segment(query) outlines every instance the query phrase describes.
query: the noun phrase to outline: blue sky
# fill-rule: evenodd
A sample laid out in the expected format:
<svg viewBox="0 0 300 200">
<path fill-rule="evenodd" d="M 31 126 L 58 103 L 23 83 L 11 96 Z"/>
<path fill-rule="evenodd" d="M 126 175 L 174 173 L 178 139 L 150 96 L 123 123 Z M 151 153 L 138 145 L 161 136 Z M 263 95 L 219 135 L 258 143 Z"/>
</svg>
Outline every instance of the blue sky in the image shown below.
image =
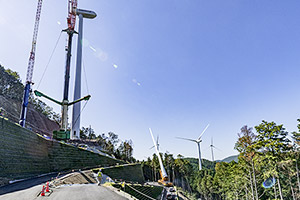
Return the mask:
<svg viewBox="0 0 300 200">
<path fill-rule="evenodd" d="M 148 128 L 151 127 L 155 135 L 159 134 L 162 151 L 196 157 L 197 153 L 196 144 L 175 139 L 175 136 L 197 138 L 208 123 L 211 125 L 203 136 L 202 150 L 204 158 L 212 158 L 208 149 L 211 138 L 214 137 L 214 145 L 223 151 L 215 151 L 216 160 L 237 153 L 233 148 L 237 138 L 237 134 L 243 125 L 254 126 L 259 124 L 261 120 L 274 121 L 279 124 L 284 124 L 288 131 L 296 130 L 300 107 L 299 81 L 300 67 L 300 1 L 243 1 L 153 0 L 129 0 L 125 1 L 79 0 L 79 8 L 92 9 L 98 14 L 97 19 L 84 21 L 84 44 L 83 57 L 88 85 L 83 75 L 83 95 L 90 93 L 92 97 L 82 114 L 82 126 L 91 125 L 98 134 L 113 131 L 123 140 L 132 139 L 134 146 L 134 157 L 141 159 L 154 153 L 150 148 L 152 143 Z M 36 60 L 33 78 L 36 83 L 33 88 L 62 100 L 65 57 L 66 34 L 62 34 L 56 50 L 39 88 L 37 87 L 60 32 L 66 26 L 67 0 L 44 1 L 37 44 Z M 37 0 L 22 1 L 0 0 L 0 63 L 20 73 L 22 80 L 25 80 L 28 58 L 31 47 L 32 34 Z M 77 37 L 74 36 L 70 88 L 69 98 L 73 99 L 73 88 Z M 45 100 L 50 105 L 59 113 L 61 108 Z"/>
</svg>

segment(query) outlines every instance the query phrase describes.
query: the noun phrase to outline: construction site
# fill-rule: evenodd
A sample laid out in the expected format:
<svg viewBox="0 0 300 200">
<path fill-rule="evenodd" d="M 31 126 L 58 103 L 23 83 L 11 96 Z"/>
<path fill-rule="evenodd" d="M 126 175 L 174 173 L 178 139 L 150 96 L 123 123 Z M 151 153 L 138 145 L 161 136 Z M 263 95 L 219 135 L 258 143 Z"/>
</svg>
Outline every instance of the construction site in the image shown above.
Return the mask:
<svg viewBox="0 0 300 200">
<path fill-rule="evenodd" d="M 81 140 L 80 133 L 80 119 L 81 109 L 80 102 L 90 100 L 91 94 L 81 98 L 82 41 L 83 37 L 83 18 L 92 19 L 98 16 L 94 11 L 79 9 L 77 0 L 68 0 L 67 28 L 62 30 L 67 36 L 65 73 L 64 80 L 63 100 L 59 101 L 39 91 L 32 89 L 33 81 L 33 76 L 39 26 L 42 12 L 43 0 L 38 0 L 33 34 L 32 47 L 30 53 L 21 108 L 16 101 L 1 96 L 0 137 L 0 199 L 128 199 L 178 199 L 177 195 L 172 183 L 168 181 L 168 177 L 160 157 L 161 178 L 158 183 L 145 181 L 141 163 L 132 163 L 119 159 L 105 151 L 103 147 L 95 140 Z M 42 97 L 61 106 L 61 114 L 59 124 L 46 118 L 29 102 L 33 93 L 38 98 Z M 74 88 L 74 101 L 69 100 L 70 73 L 73 35 L 77 35 L 78 39 L 77 46 L 75 83 Z M 71 124 L 68 120 L 69 107 L 73 109 Z M 74 29 L 78 19 L 78 30 Z M 159 158 L 160 156 L 156 145 L 156 152 Z M 16 117 L 20 110 L 20 119 Z"/>
<path fill-rule="evenodd" d="M 299 74 L 300 30 L 299 1 L 251 1 L 143 0 L 62 0 L 37 0 L 15 1 L 0 0 L 0 200 L 31 200 L 35 199 L 92 200 L 96 199 L 185 200 L 271 200 L 300 199 L 300 111 Z"/>
</svg>

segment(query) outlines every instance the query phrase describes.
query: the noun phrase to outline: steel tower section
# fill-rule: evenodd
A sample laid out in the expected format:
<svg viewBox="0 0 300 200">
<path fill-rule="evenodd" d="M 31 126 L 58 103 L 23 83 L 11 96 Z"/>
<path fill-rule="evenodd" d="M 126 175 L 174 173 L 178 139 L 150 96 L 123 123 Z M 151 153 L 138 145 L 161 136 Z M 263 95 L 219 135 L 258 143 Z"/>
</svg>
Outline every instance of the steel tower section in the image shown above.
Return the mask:
<svg viewBox="0 0 300 200">
<path fill-rule="evenodd" d="M 24 93 L 22 107 L 20 118 L 20 120 L 19 122 L 22 127 L 25 127 L 26 117 L 28 104 L 31 87 L 31 84 L 33 84 L 32 80 L 34 65 L 35 61 L 35 57 L 37 38 L 39 25 L 41 12 L 42 4 L 42 0 L 38 0 L 36 15 L 34 27 L 33 37 L 32 44 L 32 48 L 30 54 L 27 71 L 26 80 L 26 84 L 24 89 Z"/>
<path fill-rule="evenodd" d="M 74 92 L 74 96 L 73 100 L 79 99 L 81 96 L 81 72 L 82 66 L 81 68 L 82 60 L 82 46 L 83 26 L 83 17 L 80 13 L 79 18 L 78 38 L 77 47 L 77 53 L 76 70 L 75 79 Z M 81 102 L 77 102 L 79 103 L 73 105 L 72 120 L 72 126 L 70 138 L 73 139 L 80 139 L 80 118 Z"/>
<path fill-rule="evenodd" d="M 89 10 L 77 9 L 76 12 L 79 18 L 78 36 L 77 49 L 76 73 L 75 77 L 74 92 L 74 101 L 80 98 L 81 96 L 81 79 L 82 59 L 82 48 L 83 28 L 83 18 L 93 19 L 98 15 L 94 12 Z M 72 128 L 70 136 L 71 139 L 80 139 L 80 118 L 81 102 L 79 102 L 73 105 L 72 120 Z"/>
</svg>

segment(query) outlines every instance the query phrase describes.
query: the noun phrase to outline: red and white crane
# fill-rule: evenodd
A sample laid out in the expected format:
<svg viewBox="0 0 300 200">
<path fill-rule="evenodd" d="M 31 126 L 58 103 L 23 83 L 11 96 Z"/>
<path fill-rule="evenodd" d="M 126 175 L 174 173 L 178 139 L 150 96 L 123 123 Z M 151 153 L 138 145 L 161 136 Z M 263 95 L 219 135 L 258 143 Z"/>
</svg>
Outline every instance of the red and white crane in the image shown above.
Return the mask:
<svg viewBox="0 0 300 200">
<path fill-rule="evenodd" d="M 66 61 L 64 84 L 64 89 L 62 105 L 62 113 L 61 130 L 66 131 L 68 127 L 68 110 L 69 102 L 68 98 L 69 92 L 70 69 L 71 61 L 71 56 L 72 42 L 73 34 L 76 32 L 74 31 L 76 20 L 77 0 L 69 0 L 68 7 L 68 17 L 67 19 L 68 27 L 65 31 L 67 32 L 68 36 L 68 45 L 66 49 L 67 52 Z"/>
<path fill-rule="evenodd" d="M 70 103 L 68 99 L 69 91 L 70 71 L 71 59 L 72 39 L 75 32 L 76 34 L 75 27 L 76 20 L 76 16 L 78 13 L 80 17 L 92 18 L 96 17 L 96 13 L 89 11 L 85 10 L 77 9 L 77 0 L 68 0 L 68 15 L 67 19 L 68 29 L 62 30 L 68 34 L 68 43 L 66 49 L 67 52 L 66 59 L 65 73 L 64 82 L 63 101 L 61 102 L 54 99 L 36 90 L 34 92 L 36 96 L 40 97 L 44 97 L 62 106 L 62 110 L 61 125 L 60 130 L 56 131 L 53 131 L 53 138 L 58 139 L 70 139 L 70 132 L 68 129 L 68 107 L 79 102 L 83 100 L 88 100 L 92 96 L 88 95 L 82 98 L 77 99 Z M 33 46 L 31 51 L 28 69 L 27 78 L 26 84 L 24 92 L 23 104 L 20 123 L 23 127 L 25 126 L 26 114 L 30 90 L 30 86 L 32 83 L 32 77 L 35 54 L 36 41 L 40 16 L 41 10 L 42 0 L 38 0 L 38 8 L 36 16 L 36 20 L 34 32 Z"/>
<path fill-rule="evenodd" d="M 60 130 L 57 130 L 53 131 L 53 138 L 56 139 L 69 139 L 70 137 L 70 132 L 68 129 L 68 107 L 83 100 L 89 100 L 90 96 L 91 95 L 88 95 L 82 98 L 74 100 L 73 102 L 69 102 L 68 98 L 69 92 L 70 72 L 71 58 L 72 40 L 73 36 L 76 31 L 74 30 L 76 21 L 77 7 L 77 0 L 69 0 L 68 3 L 68 15 L 67 20 L 68 28 L 64 30 L 62 30 L 68 34 L 68 42 L 66 48 L 67 55 L 66 56 L 65 74 L 64 81 L 64 85 L 63 98 L 62 102 L 56 100 L 36 90 L 34 92 L 36 96 L 40 97 L 44 97 L 62 106 L 62 110 L 61 125 Z"/>
<path fill-rule="evenodd" d="M 77 0 L 69 0 L 68 9 L 68 19 L 67 17 L 68 29 L 70 30 L 74 30 L 76 21 L 76 16 L 77 4 Z"/>
<path fill-rule="evenodd" d="M 27 71 L 26 80 L 26 84 L 24 89 L 24 93 L 22 107 L 20 118 L 20 122 L 19 122 L 22 127 L 25 127 L 26 117 L 28 102 L 32 83 L 33 85 L 32 79 L 34 66 L 35 60 L 36 45 L 37 41 L 38 30 L 40 19 L 42 4 L 42 0 L 38 0 L 38 3 L 37 8 L 33 34 L 32 47 L 30 54 Z"/>
</svg>

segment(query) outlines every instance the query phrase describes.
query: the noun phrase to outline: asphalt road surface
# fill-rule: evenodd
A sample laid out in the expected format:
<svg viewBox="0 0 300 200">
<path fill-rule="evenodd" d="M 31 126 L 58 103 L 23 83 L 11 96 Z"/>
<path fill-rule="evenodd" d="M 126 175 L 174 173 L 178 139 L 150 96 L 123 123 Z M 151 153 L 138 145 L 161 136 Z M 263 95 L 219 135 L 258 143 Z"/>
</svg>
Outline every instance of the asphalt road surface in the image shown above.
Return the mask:
<svg viewBox="0 0 300 200">
<path fill-rule="evenodd" d="M 58 176 L 58 173 L 53 173 L 51 174 L 32 178 L 17 182 L 4 186 L 0 187 L 0 197 L 5 194 L 8 193 L 19 191 L 30 188 L 34 186 L 39 185 L 46 182 L 51 180 L 51 178 L 54 178 Z M 63 173 L 62 175 L 64 175 Z"/>
<path fill-rule="evenodd" d="M 0 196 L 0 200 L 33 200 L 37 199 L 58 200 L 95 200 L 102 200 L 106 199 L 111 200 L 123 200 L 128 199 L 103 186 L 99 186 L 96 184 L 83 184 L 79 185 L 62 186 L 58 188 L 54 188 L 52 193 L 50 195 L 46 193 L 46 196 L 44 197 L 39 196 L 42 187 L 41 185 L 35 186 L 31 188 L 3 195 Z"/>
</svg>

